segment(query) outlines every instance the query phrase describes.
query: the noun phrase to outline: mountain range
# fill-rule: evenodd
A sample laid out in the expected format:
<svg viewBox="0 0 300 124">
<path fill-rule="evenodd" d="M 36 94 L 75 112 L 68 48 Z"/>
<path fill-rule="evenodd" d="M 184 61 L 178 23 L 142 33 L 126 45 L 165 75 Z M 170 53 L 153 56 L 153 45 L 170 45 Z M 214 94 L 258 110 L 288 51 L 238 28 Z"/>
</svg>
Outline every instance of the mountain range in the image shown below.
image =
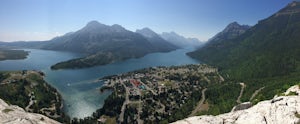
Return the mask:
<svg viewBox="0 0 300 124">
<path fill-rule="evenodd" d="M 42 49 L 59 50 L 84 53 L 93 54 L 101 52 L 105 53 L 106 52 L 110 53 L 119 54 L 123 53 L 127 57 L 139 57 L 148 53 L 155 52 L 170 51 L 176 49 L 177 47 L 171 44 L 164 44 L 166 41 L 156 42 L 151 41 L 139 34 L 128 30 L 117 24 L 110 26 L 102 24 L 96 21 L 91 21 L 83 28 L 76 32 L 68 33 L 63 36 L 54 38 L 47 43 L 49 44 L 43 46 Z M 166 45 L 159 48 L 158 46 L 162 43 L 162 44 Z"/>
<path fill-rule="evenodd" d="M 177 46 L 182 48 L 187 47 L 198 47 L 204 44 L 203 43 L 203 42 L 200 41 L 196 38 L 186 38 L 174 32 L 164 32 L 160 34 L 161 37 L 167 41 L 171 43 L 176 45 Z"/>
<path fill-rule="evenodd" d="M 62 51 L 66 51 L 86 54 L 88 56 L 81 58 L 79 58 L 62 62 L 56 64 L 51 67 L 52 69 L 73 68 L 80 68 L 89 67 L 111 63 L 124 60 L 131 58 L 136 58 L 141 57 L 147 54 L 157 52 L 168 52 L 176 49 L 181 48 L 192 45 L 200 45 L 199 39 L 193 38 L 188 39 L 174 33 L 169 34 L 176 34 L 166 38 L 167 33 L 162 33 L 166 35 L 159 35 L 150 29 L 149 28 L 145 28 L 138 30 L 135 32 L 130 31 L 119 25 L 115 24 L 110 26 L 108 25 L 102 24 L 96 21 L 90 21 L 86 26 L 81 29 L 77 31 L 68 33 L 62 36 L 56 37 L 50 40 L 46 41 L 42 41 L 26 42 L 22 41 L 14 42 L 6 43 L 8 42 L 0 42 L 0 47 L 7 48 L 32 48 L 41 49 Z M 181 42 L 180 44 L 175 42 Z"/>
<path fill-rule="evenodd" d="M 119 25 L 114 25 L 110 26 L 102 24 L 96 21 L 91 21 L 83 28 L 78 31 L 71 33 L 66 34 L 63 36 L 52 39 L 47 44 L 42 47 L 42 49 L 57 50 L 61 50 L 74 52 L 87 53 L 88 56 L 63 62 L 58 63 L 52 66 L 51 69 L 72 68 L 80 68 L 89 67 L 97 65 L 101 65 L 123 60 L 131 58 L 136 58 L 141 57 L 147 54 L 155 52 L 168 52 L 177 49 L 178 47 L 174 45 L 169 43 L 161 38 L 155 33 L 149 29 L 143 29 L 142 31 L 146 32 L 147 31 L 151 33 L 151 37 L 147 36 L 142 33 L 137 33 L 127 30 Z"/>
<path fill-rule="evenodd" d="M 284 8 L 266 19 L 260 21 L 254 26 L 250 28 L 249 26 L 241 26 L 236 23 L 231 24 L 222 32 L 218 34 L 213 38 L 203 47 L 195 51 L 187 54 L 190 56 L 198 59 L 204 62 L 215 65 L 224 70 L 232 77 L 241 79 L 258 78 L 270 77 L 288 75 L 296 72 L 300 72 L 300 24 L 299 26 L 300 18 L 300 2 L 292 2 Z"/>
<path fill-rule="evenodd" d="M 159 36 L 159 35 L 150 29 L 148 28 L 142 28 L 144 29 L 136 30 L 136 33 L 140 34 L 146 38 L 153 46 L 159 50 L 163 51 L 165 49 L 172 49 L 180 47 L 178 46 L 173 44 L 168 42 L 168 41 Z"/>
</svg>

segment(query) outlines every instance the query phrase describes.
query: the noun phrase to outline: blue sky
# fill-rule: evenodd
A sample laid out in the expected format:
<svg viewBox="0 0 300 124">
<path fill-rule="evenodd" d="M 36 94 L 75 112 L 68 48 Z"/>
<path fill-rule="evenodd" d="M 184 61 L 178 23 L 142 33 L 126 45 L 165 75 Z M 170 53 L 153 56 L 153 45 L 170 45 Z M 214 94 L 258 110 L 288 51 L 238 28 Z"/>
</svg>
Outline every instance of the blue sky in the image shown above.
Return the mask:
<svg viewBox="0 0 300 124">
<path fill-rule="evenodd" d="M 174 31 L 187 37 L 195 37 L 203 41 L 207 40 L 221 30 L 228 24 L 235 21 L 241 24 L 255 25 L 260 20 L 268 17 L 282 8 L 292 1 L 292 0 L 211 0 L 0 0 L 0 41 L 18 41 L 47 40 L 59 35 L 62 35 L 68 32 L 76 31 L 85 26 L 90 20 L 96 20 L 104 24 L 110 25 L 115 24 L 119 24 L 129 30 L 133 31 L 144 27 L 148 27 L 158 33 Z"/>
</svg>

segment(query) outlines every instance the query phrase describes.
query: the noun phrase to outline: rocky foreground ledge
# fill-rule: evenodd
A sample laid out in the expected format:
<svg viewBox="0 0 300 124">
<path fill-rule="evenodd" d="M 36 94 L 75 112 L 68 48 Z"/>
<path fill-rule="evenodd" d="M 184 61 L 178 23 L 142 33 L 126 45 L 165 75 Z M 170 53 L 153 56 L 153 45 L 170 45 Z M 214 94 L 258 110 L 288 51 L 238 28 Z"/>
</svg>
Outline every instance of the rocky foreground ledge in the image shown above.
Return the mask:
<svg viewBox="0 0 300 124">
<path fill-rule="evenodd" d="M 17 106 L 13 105 L 9 105 L 1 99 L 0 100 L 0 124 L 58 124 L 60 123 L 47 117 L 43 115 L 34 113 L 31 113 L 24 111 L 25 110 Z"/>
<path fill-rule="evenodd" d="M 284 94 L 286 96 L 275 96 L 272 100 L 268 100 L 260 102 L 252 107 L 244 110 L 230 112 L 230 113 L 223 114 L 215 116 L 208 115 L 191 117 L 186 119 L 175 122 L 172 124 L 299 124 L 300 122 L 300 93 L 299 84 L 288 89 Z"/>
</svg>

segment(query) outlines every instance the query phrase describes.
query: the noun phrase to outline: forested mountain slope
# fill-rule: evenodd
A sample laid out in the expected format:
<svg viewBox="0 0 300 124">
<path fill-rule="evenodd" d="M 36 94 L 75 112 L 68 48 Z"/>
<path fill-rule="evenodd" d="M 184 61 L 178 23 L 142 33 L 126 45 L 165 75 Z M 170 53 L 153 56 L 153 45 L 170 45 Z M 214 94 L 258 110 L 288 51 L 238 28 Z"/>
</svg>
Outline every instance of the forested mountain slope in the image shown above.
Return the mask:
<svg viewBox="0 0 300 124">
<path fill-rule="evenodd" d="M 222 69 L 226 70 L 230 76 L 241 79 L 250 78 L 272 77 L 286 75 L 299 71 L 300 67 L 300 6 L 300 2 L 293 2 L 268 18 L 260 21 L 254 26 L 241 35 L 235 38 L 231 39 L 226 39 L 212 45 L 208 45 L 200 49 L 195 52 L 187 54 L 202 61 L 211 64 L 216 65 Z"/>
</svg>

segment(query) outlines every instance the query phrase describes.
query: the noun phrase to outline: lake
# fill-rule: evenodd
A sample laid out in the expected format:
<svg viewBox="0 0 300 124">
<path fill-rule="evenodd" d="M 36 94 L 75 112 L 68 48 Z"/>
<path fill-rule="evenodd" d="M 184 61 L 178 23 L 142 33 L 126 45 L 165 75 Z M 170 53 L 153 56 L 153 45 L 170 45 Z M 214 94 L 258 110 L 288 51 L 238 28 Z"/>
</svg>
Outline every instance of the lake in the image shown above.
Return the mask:
<svg viewBox="0 0 300 124">
<path fill-rule="evenodd" d="M 58 89 L 62 96 L 64 101 L 64 111 L 71 117 L 83 118 L 84 117 L 89 116 L 98 109 L 102 107 L 105 100 L 111 92 L 109 91 L 100 94 L 99 87 L 103 86 L 103 82 L 94 82 L 98 79 L 104 76 L 113 75 L 135 70 L 149 67 L 158 66 L 167 66 L 189 64 L 195 64 L 200 62 L 193 59 L 184 54 L 193 50 L 193 48 L 187 48 L 183 49 L 180 49 L 166 53 L 155 53 L 149 54 L 141 58 L 131 59 L 124 61 L 101 66 L 91 67 L 93 68 L 77 69 L 51 70 L 50 66 L 58 62 L 80 57 L 84 55 L 74 53 L 55 51 L 32 49 L 24 49 L 27 51 L 31 51 L 27 59 L 21 60 L 10 60 L 0 61 L 0 71 L 15 70 L 42 70 L 45 74 L 45 80 L 54 87 Z"/>
</svg>

